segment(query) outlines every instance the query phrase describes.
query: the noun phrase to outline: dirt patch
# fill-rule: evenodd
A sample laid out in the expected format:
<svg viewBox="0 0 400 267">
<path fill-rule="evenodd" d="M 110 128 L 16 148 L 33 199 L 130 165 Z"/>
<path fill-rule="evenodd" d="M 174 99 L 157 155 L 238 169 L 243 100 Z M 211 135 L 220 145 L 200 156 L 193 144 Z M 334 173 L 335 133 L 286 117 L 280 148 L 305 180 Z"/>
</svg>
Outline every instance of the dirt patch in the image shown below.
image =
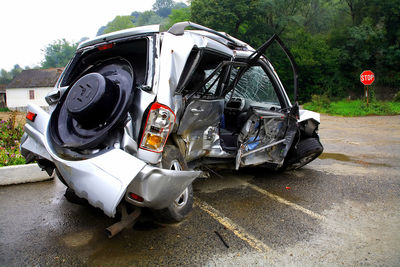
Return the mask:
<svg viewBox="0 0 400 267">
<path fill-rule="evenodd" d="M 15 115 L 17 124 L 22 126 L 24 125 L 26 121 L 25 118 L 26 114 L 22 112 L 0 112 L 0 120 L 6 121 L 10 119 L 13 115 L 14 113 Z"/>
</svg>

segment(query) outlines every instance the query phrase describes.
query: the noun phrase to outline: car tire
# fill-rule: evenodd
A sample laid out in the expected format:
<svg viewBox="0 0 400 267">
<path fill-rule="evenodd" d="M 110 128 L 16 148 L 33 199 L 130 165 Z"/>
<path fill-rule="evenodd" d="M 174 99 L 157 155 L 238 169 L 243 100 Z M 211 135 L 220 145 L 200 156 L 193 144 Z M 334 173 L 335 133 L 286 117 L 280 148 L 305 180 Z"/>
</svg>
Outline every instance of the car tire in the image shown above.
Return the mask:
<svg viewBox="0 0 400 267">
<path fill-rule="evenodd" d="M 192 209 L 193 205 L 193 188 L 191 183 L 182 193 L 177 199 L 166 208 L 159 210 L 152 210 L 156 220 L 162 223 L 176 223 L 181 221 L 186 218 Z M 161 162 L 162 168 L 166 169 L 175 170 L 183 170 L 187 169 L 186 163 L 182 155 L 177 147 L 169 145 L 166 145 L 164 149 Z"/>
<path fill-rule="evenodd" d="M 320 142 L 318 138 L 309 138 L 302 140 L 298 143 L 296 148 L 293 153 L 284 164 L 282 167 L 283 170 L 293 170 L 298 169 L 309 163 L 318 157 L 323 151 L 323 147 Z"/>
</svg>

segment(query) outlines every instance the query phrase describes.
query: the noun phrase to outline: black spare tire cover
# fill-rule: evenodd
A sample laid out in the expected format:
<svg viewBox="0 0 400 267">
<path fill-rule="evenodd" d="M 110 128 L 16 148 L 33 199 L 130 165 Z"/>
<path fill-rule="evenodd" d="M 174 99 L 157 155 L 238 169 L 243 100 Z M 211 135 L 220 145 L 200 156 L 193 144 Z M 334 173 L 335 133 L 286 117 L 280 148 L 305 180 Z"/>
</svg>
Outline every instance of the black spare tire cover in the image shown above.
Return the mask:
<svg viewBox="0 0 400 267">
<path fill-rule="evenodd" d="M 86 72 L 75 82 L 69 87 L 60 100 L 50 118 L 49 131 L 52 143 L 56 151 L 63 153 L 64 148 L 68 148 L 74 150 L 81 150 L 95 147 L 106 139 L 109 132 L 117 126 L 125 117 L 133 96 L 133 92 L 134 76 L 132 67 L 128 61 L 121 58 L 105 61 Z"/>
</svg>

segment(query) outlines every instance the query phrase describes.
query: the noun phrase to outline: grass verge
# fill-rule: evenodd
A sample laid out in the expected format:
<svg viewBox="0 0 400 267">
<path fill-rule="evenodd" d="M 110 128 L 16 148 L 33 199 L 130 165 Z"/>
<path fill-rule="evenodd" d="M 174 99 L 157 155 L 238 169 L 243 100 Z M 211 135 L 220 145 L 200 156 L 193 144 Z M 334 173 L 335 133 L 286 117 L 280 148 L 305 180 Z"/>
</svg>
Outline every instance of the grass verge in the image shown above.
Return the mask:
<svg viewBox="0 0 400 267">
<path fill-rule="evenodd" d="M 362 100 L 351 100 L 353 101 L 343 100 L 334 102 L 330 102 L 323 99 L 322 101 L 317 101 L 313 98 L 313 102 L 306 103 L 302 106 L 306 109 L 318 112 L 332 115 L 345 116 L 357 116 L 380 115 L 396 115 L 400 114 L 400 102 L 374 101 L 368 105 Z"/>
</svg>

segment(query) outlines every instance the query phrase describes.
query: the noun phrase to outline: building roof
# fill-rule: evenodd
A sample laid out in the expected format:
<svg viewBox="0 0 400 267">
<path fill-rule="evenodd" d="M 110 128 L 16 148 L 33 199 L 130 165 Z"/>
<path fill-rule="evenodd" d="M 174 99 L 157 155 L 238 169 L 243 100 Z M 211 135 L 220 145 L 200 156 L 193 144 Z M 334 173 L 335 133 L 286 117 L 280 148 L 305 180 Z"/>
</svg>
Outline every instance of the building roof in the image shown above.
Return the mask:
<svg viewBox="0 0 400 267">
<path fill-rule="evenodd" d="M 6 89 L 18 88 L 22 88 L 45 87 L 54 87 L 57 81 L 63 70 L 63 68 L 51 68 L 49 69 L 34 69 L 24 70 L 20 73 L 7 85 Z"/>
</svg>

